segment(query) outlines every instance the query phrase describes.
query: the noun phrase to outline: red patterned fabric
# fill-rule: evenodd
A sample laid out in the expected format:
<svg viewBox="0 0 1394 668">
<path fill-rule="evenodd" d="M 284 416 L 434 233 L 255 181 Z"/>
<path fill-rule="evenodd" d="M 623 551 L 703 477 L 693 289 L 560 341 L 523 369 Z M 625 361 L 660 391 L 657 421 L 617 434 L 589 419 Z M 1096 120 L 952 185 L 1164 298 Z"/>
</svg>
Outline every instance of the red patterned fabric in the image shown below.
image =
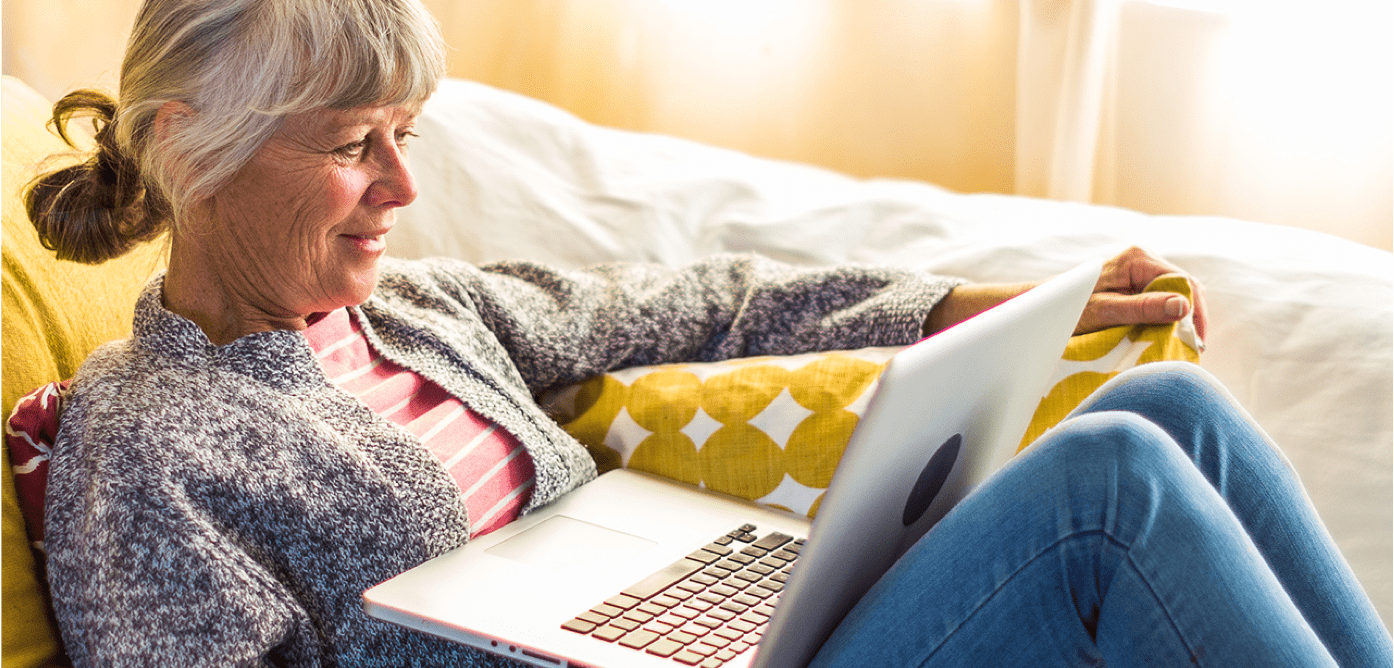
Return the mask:
<svg viewBox="0 0 1394 668">
<path fill-rule="evenodd" d="M 17 494 L 30 539 L 35 547 L 42 552 L 44 499 L 52 445 L 56 438 L 64 393 L 70 381 L 45 384 L 19 400 L 5 424 L 4 437 L 14 472 Z"/>
</svg>

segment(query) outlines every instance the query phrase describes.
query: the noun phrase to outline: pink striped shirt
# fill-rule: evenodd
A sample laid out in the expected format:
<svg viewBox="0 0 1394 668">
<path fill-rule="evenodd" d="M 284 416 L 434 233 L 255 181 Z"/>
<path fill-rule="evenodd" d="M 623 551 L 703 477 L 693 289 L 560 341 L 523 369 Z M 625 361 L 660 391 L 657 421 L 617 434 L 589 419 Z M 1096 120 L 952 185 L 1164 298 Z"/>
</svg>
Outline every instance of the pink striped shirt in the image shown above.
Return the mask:
<svg viewBox="0 0 1394 668">
<path fill-rule="evenodd" d="M 463 492 L 470 519 L 472 537 L 489 533 L 515 519 L 528 499 L 534 480 L 534 468 L 530 456 L 514 436 L 476 413 L 435 383 L 386 359 L 373 350 L 357 322 L 346 309 L 337 309 L 310 325 L 304 333 L 332 384 L 357 397 L 371 410 L 414 433 L 443 464 Z"/>
</svg>

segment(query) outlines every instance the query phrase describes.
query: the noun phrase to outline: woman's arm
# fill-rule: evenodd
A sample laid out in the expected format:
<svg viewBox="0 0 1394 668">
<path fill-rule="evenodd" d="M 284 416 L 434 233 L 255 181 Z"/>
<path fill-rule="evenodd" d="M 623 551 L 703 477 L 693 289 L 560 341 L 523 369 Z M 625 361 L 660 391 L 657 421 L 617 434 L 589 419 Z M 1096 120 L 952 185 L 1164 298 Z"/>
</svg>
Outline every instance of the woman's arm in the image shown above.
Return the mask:
<svg viewBox="0 0 1394 668">
<path fill-rule="evenodd" d="M 535 390 L 620 367 L 886 345 L 904 345 L 919 338 L 932 306 L 962 280 L 931 276 L 920 272 L 878 267 L 798 267 L 751 255 L 715 256 L 678 269 L 646 264 L 607 264 L 580 271 L 560 271 L 529 263 L 501 263 L 477 269 L 440 262 L 428 265 L 437 282 L 476 312 Z"/>
<path fill-rule="evenodd" d="M 1182 319 L 1193 311 L 1197 335 L 1203 340 L 1205 335 L 1206 317 L 1201 285 L 1190 277 L 1195 304 L 1191 303 L 1179 294 L 1161 292 L 1143 293 L 1143 289 L 1156 278 L 1164 274 L 1183 273 L 1180 269 L 1140 248 L 1133 247 L 1106 262 L 1099 280 L 1076 329 L 1076 335 L 1120 325 L 1147 324 L 1168 324 Z M 1036 283 L 1014 284 L 971 284 L 959 286 L 936 304 L 925 323 L 924 333 L 928 335 L 945 329 L 1035 287 Z"/>
</svg>

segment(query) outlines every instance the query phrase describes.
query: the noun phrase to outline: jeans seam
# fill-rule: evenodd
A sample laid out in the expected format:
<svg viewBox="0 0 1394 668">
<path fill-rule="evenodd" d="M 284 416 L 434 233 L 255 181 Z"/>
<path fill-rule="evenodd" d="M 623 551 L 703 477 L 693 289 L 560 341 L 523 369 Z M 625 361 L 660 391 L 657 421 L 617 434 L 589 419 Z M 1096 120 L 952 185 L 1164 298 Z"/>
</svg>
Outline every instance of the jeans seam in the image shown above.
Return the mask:
<svg viewBox="0 0 1394 668">
<path fill-rule="evenodd" d="M 944 639 L 933 648 L 917 665 L 922 668 L 943 648 L 949 638 L 953 637 L 993 599 L 1001 594 L 1001 591 L 1023 571 L 1065 542 L 1078 538 L 1094 536 L 1101 536 L 1111 544 L 1121 547 L 1127 556 L 1124 561 L 1138 576 L 1163 613 L 1173 632 L 1179 640 L 1194 664 L 1198 662 L 1195 652 L 1185 640 L 1172 615 L 1138 565 L 1133 559 L 1129 545 L 1105 529 L 1093 529 L 1085 531 L 1078 531 L 1058 538 L 1050 544 L 1040 549 L 1005 578 L 988 594 L 975 603 L 970 613 L 944 635 Z"/>
</svg>

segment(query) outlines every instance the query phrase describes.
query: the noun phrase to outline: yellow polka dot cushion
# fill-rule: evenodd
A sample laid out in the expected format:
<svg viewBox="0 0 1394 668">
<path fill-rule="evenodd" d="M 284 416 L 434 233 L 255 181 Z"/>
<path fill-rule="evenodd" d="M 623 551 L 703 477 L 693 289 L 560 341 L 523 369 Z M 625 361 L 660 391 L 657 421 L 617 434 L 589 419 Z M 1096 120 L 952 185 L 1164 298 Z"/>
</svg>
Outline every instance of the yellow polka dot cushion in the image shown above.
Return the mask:
<svg viewBox="0 0 1394 668">
<path fill-rule="evenodd" d="M 602 472 L 620 467 L 640 470 L 813 517 L 855 426 L 873 392 L 883 367 L 900 348 L 870 348 L 782 357 L 746 358 L 715 363 L 665 365 L 618 370 L 549 394 L 543 401 L 567 430 L 590 450 Z M 1025 448 L 1111 377 L 1132 366 L 1163 360 L 1199 361 L 1198 344 L 1188 321 L 1171 325 L 1118 327 L 1072 338 L 1062 356 L 1049 389 L 1038 406 L 1020 447 Z M 1163 276 L 1146 289 L 1190 294 L 1190 285 L 1182 276 Z"/>
</svg>

